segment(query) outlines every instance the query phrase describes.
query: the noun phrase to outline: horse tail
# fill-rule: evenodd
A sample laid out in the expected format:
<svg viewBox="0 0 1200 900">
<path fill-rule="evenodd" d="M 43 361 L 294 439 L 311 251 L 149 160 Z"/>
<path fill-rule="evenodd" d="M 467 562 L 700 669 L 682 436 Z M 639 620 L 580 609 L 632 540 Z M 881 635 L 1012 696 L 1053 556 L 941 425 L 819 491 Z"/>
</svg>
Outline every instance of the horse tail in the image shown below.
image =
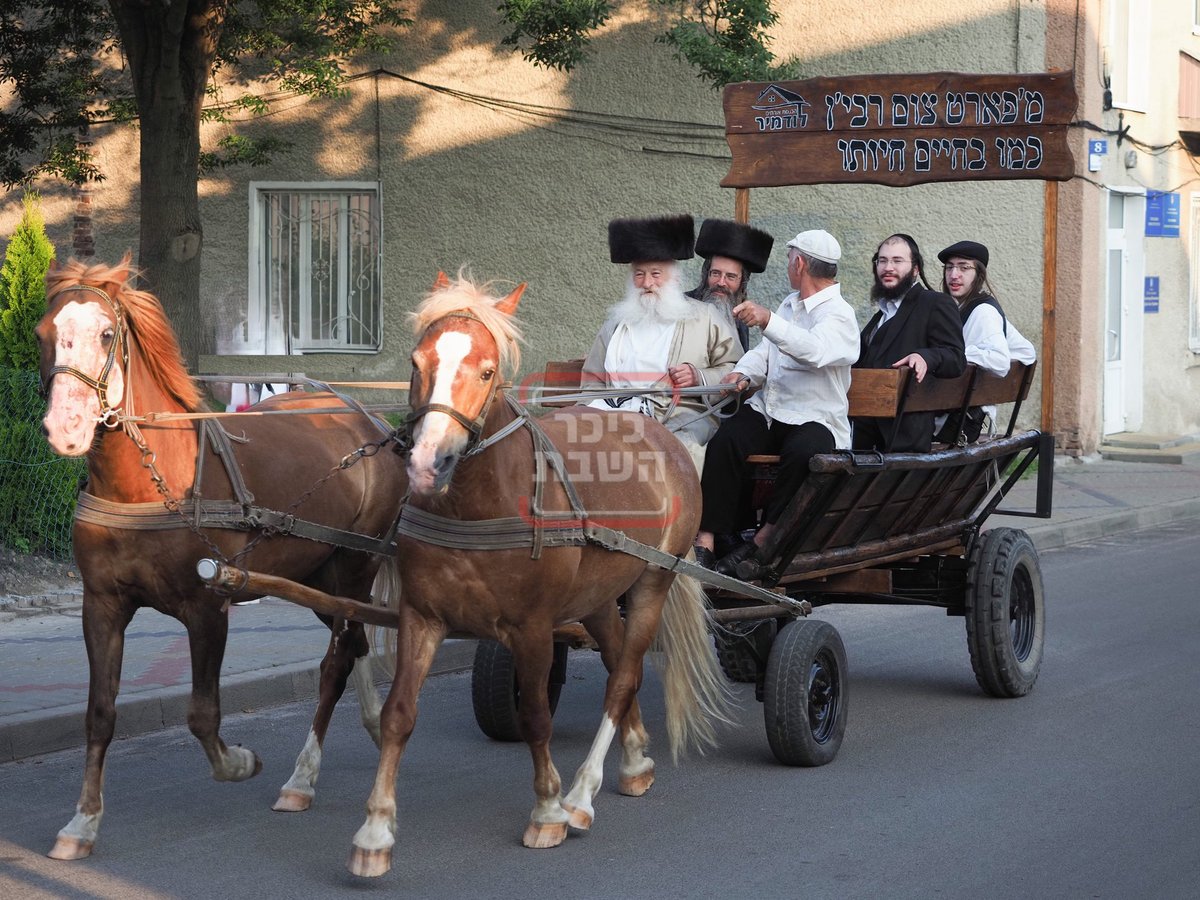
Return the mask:
<svg viewBox="0 0 1200 900">
<path fill-rule="evenodd" d="M 674 761 L 691 746 L 702 752 L 717 745 L 715 722 L 732 723 L 731 715 L 733 702 L 731 686 L 720 669 L 708 628 L 707 601 L 698 581 L 688 576 L 677 575 L 670 587 L 653 649 L 662 651 L 661 664 L 666 706 L 668 736 Z"/>
<path fill-rule="evenodd" d="M 401 580 L 398 561 L 393 555 L 380 566 L 372 587 L 372 605 L 398 612 L 401 596 Z M 372 650 L 375 664 L 374 669 L 377 674 L 384 674 L 389 680 L 394 677 L 396 666 L 397 632 L 395 628 L 388 628 L 383 626 L 367 625 L 367 634 Z"/>
</svg>

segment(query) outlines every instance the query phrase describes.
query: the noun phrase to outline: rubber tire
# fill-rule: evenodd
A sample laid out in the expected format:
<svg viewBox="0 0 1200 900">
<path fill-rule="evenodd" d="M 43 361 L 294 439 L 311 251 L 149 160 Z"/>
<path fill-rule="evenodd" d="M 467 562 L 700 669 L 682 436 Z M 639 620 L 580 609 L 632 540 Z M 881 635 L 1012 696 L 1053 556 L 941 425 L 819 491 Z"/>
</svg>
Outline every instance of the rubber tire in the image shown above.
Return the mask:
<svg viewBox="0 0 1200 900">
<path fill-rule="evenodd" d="M 972 668 L 980 687 L 990 696 L 1012 699 L 1027 694 L 1036 682 L 1043 656 L 1045 632 L 1044 588 L 1038 555 L 1030 537 L 1022 530 L 1002 527 L 983 532 L 971 551 L 965 609 L 965 621 Z"/>
<path fill-rule="evenodd" d="M 742 636 L 731 635 L 720 629 L 714 629 L 714 638 L 719 664 L 729 680 L 734 682 L 756 684 L 759 678 L 759 664 L 748 644 L 749 639 L 759 643 L 765 641 L 768 646 L 772 643 L 779 627 L 774 618 L 746 623 L 733 623 L 721 627 Z"/>
<path fill-rule="evenodd" d="M 506 646 L 495 640 L 478 640 L 472 670 L 472 703 L 476 722 L 483 733 L 491 739 L 504 742 L 522 741 L 517 708 L 519 700 L 514 658 Z M 568 649 L 567 643 L 554 642 L 554 661 L 548 683 L 548 696 L 551 715 L 555 714 L 565 677 Z"/>
<path fill-rule="evenodd" d="M 781 629 L 771 648 L 764 683 L 764 716 L 768 741 L 776 758 L 785 765 L 816 767 L 832 762 L 841 746 L 847 722 L 848 670 L 844 645 L 836 629 L 829 622 L 813 619 L 797 619 Z"/>
</svg>

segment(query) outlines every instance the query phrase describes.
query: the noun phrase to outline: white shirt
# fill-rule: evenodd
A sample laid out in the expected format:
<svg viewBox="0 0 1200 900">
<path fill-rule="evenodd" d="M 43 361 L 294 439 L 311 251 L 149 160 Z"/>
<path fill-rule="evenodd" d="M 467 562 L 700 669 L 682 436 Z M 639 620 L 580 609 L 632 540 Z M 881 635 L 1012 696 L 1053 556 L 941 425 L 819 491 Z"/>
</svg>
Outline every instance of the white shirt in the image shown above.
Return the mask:
<svg viewBox="0 0 1200 900">
<path fill-rule="evenodd" d="M 1007 321 L 1007 335 L 1005 331 L 1005 320 L 992 304 L 980 303 L 972 311 L 963 327 L 966 361 L 997 377 L 1007 376 L 1012 362 L 1020 362 L 1028 365 L 1036 361 L 1036 350 L 1011 321 Z M 996 424 L 997 407 L 993 405 L 980 407 L 992 420 L 993 428 Z M 934 432 L 940 431 L 948 416 L 940 415 L 935 419 Z"/>
<path fill-rule="evenodd" d="M 610 388 L 650 389 L 662 382 L 669 386 L 669 380 L 666 375 L 672 339 L 676 328 L 676 322 L 643 322 L 633 329 L 623 323 L 617 327 L 608 346 L 604 363 Z M 616 408 L 653 415 L 647 396 L 635 396 L 622 401 Z M 592 407 L 602 409 L 615 408 L 604 399 L 599 399 L 587 404 Z"/>
<path fill-rule="evenodd" d="M 989 304 L 980 303 L 971 313 L 963 327 L 967 361 L 998 377 L 1003 377 L 1008 374 L 1012 361 L 1030 364 L 1036 360 L 1036 352 L 1033 346 L 1017 329 L 1010 320 L 1007 324 L 1007 335 L 1005 331 L 1005 321 L 997 310 Z"/>
<path fill-rule="evenodd" d="M 763 329 L 763 340 L 743 356 L 734 369 L 760 389 L 749 401 L 749 405 L 770 422 L 778 421 L 790 424 L 817 422 L 828 428 L 834 436 L 836 448 L 850 447 L 847 393 L 850 385 L 851 365 L 858 360 L 860 345 L 858 324 L 853 309 L 841 296 L 839 284 L 834 284 L 803 300 L 794 292 L 788 295 Z"/>
</svg>

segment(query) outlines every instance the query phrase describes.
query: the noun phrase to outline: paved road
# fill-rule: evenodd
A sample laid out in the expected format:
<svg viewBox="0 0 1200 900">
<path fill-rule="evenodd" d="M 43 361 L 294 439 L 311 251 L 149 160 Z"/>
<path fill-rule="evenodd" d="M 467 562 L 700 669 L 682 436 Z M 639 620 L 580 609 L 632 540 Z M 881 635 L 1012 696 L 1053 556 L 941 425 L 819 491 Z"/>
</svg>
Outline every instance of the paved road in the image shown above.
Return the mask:
<svg viewBox="0 0 1200 900">
<path fill-rule="evenodd" d="M 1049 601 L 1046 659 L 1038 686 L 1027 699 L 1000 702 L 980 695 L 970 671 L 961 620 L 919 608 L 824 608 L 846 638 L 852 672 L 850 728 L 838 760 L 819 770 L 786 769 L 774 763 L 762 732 L 761 710 L 744 687 L 741 727 L 725 731 L 721 750 L 673 768 L 661 752 L 661 696 L 652 679 L 645 694 L 647 721 L 659 736 L 659 780 L 648 796 L 636 801 L 614 795 L 615 754 L 598 802 L 595 829 L 550 852 L 525 851 L 518 842 L 531 802 L 529 757 L 523 746 L 493 744 L 480 736 L 472 720 L 467 676 L 436 677 L 425 688 L 420 723 L 400 776 L 400 838 L 393 872 L 378 881 L 359 883 L 342 866 L 353 832 L 360 824 L 376 755 L 349 704 L 336 717 L 315 807 L 303 816 L 270 813 L 276 789 L 288 773 L 312 711 L 306 703 L 230 718 L 225 737 L 253 746 L 265 758 L 265 774 L 248 784 L 213 784 L 198 748 L 184 728 L 118 742 L 110 753 L 106 818 L 95 856 L 82 863 L 56 863 L 41 856 L 70 815 L 77 794 L 82 752 L 70 751 L 0 765 L 0 897 L 328 897 L 386 893 L 388 897 L 733 897 L 876 898 L 934 897 L 1193 898 L 1200 880 L 1200 704 L 1196 704 L 1198 625 L 1194 585 L 1200 538 L 1186 522 L 1042 555 Z M 595 654 L 575 654 L 557 721 L 555 756 L 565 777 L 582 760 L 597 721 L 603 679 Z"/>
</svg>

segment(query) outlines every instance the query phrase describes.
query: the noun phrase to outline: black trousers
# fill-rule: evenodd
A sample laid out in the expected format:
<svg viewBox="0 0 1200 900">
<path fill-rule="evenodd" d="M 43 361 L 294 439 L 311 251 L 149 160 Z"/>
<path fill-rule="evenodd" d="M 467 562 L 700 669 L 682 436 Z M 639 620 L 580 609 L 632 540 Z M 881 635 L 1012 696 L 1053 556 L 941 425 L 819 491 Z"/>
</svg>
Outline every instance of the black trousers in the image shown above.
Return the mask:
<svg viewBox="0 0 1200 900">
<path fill-rule="evenodd" d="M 766 523 L 774 523 L 807 474 L 809 460 L 815 454 L 832 452 L 835 448 L 834 435 L 823 425 L 813 422 L 796 425 L 779 422 L 768 423 L 764 417 L 748 406 L 743 406 L 735 415 L 723 421 L 706 448 L 704 468 L 701 481 L 703 501 L 701 530 L 718 534 L 733 532 L 753 523 L 752 497 L 753 487 L 752 468 L 745 459 L 752 454 L 778 454 L 781 459 L 773 494 L 764 516 Z"/>
<path fill-rule="evenodd" d="M 853 434 L 852 447 L 856 450 L 879 450 L 885 452 L 930 452 L 932 445 L 935 415 L 931 413 L 906 413 L 899 422 L 890 418 L 857 418 L 853 420 Z"/>
</svg>

